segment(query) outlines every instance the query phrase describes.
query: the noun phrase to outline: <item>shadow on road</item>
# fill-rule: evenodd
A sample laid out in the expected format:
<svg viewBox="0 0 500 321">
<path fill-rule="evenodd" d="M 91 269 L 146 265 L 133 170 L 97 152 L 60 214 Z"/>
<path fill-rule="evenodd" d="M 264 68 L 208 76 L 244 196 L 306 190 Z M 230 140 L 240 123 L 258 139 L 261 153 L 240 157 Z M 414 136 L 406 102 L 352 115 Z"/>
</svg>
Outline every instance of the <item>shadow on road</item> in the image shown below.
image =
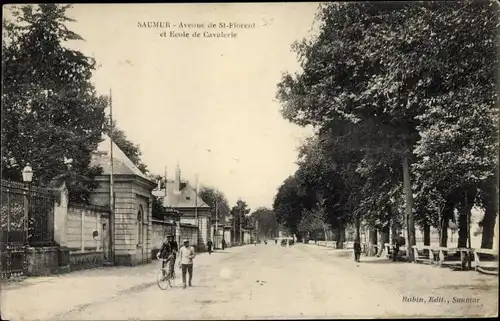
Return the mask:
<svg viewBox="0 0 500 321">
<path fill-rule="evenodd" d="M 398 261 L 396 262 L 390 259 L 371 260 L 365 260 L 361 259 L 360 262 L 360 263 L 367 264 L 394 264 L 405 263 L 402 261 Z"/>
<path fill-rule="evenodd" d="M 483 283 L 481 284 L 475 284 L 455 285 L 447 285 L 439 287 L 438 289 L 442 289 L 461 290 L 467 289 L 472 290 L 485 291 L 496 290 L 497 288 L 497 284 L 491 283 L 493 284 L 487 283 Z"/>
</svg>

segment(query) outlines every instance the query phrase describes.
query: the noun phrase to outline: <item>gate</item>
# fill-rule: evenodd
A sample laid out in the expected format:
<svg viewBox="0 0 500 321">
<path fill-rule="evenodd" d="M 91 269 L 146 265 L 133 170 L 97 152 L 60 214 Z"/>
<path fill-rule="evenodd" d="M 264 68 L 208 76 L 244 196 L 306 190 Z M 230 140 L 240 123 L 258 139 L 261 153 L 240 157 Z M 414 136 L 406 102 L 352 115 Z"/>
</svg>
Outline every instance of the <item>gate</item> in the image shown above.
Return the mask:
<svg viewBox="0 0 500 321">
<path fill-rule="evenodd" d="M 0 220 L 1 234 L 0 244 L 1 270 L 1 279 L 23 275 L 27 268 L 25 249 L 27 245 L 34 246 L 40 246 L 53 245 L 53 222 L 54 196 L 49 190 L 38 187 L 27 188 L 24 184 L 20 183 L 2 180 L 1 183 L 1 216 Z"/>
<path fill-rule="evenodd" d="M 23 275 L 26 265 L 24 247 L 27 241 L 27 227 L 26 212 L 28 203 L 27 194 L 28 190 L 23 187 L 22 184 L 4 181 L 2 179 L 1 186 L 1 196 L 2 200 L 1 204 L 1 242 L 0 247 L 1 255 L 1 275 L 2 279 Z"/>
</svg>

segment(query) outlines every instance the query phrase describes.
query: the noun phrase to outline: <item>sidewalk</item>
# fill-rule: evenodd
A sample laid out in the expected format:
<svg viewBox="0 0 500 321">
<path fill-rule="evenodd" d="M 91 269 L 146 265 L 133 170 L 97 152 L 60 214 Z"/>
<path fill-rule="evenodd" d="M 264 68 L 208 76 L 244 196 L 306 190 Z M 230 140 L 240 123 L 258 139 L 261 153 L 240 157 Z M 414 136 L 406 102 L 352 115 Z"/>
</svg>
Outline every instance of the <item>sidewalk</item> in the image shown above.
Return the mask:
<svg viewBox="0 0 500 321">
<path fill-rule="evenodd" d="M 477 298 L 481 303 L 480 309 L 471 305 L 453 305 L 455 315 L 457 311 L 463 311 L 464 315 L 476 315 L 471 311 L 481 311 L 480 315 L 488 316 L 497 315 L 498 311 L 498 276 L 486 275 L 473 271 L 454 271 L 449 268 L 416 263 L 395 262 L 384 257 L 368 257 L 362 254 L 359 263 L 354 262 L 353 250 L 341 250 L 304 244 L 304 249 L 309 248 L 313 255 L 322 260 L 350 270 L 355 270 L 361 278 L 379 283 L 398 292 L 402 296 L 414 297 L 443 296 L 453 301 L 453 297 L 462 298 Z"/>
<path fill-rule="evenodd" d="M 133 267 L 106 267 L 72 272 L 67 274 L 44 277 L 34 277 L 15 282 L 2 283 L 1 299 L 2 311 L 2 318 L 10 320 L 45 320 L 74 311 L 98 302 L 111 300 L 118 296 L 156 285 L 156 274 L 162 262 L 155 260 L 152 263 Z M 198 254 L 194 262 L 201 268 L 205 265 L 212 264 L 221 259 L 229 252 L 234 252 L 243 247 L 237 247 L 215 252 L 210 255 L 203 253 Z M 179 272 L 177 278 L 181 277 Z"/>
</svg>

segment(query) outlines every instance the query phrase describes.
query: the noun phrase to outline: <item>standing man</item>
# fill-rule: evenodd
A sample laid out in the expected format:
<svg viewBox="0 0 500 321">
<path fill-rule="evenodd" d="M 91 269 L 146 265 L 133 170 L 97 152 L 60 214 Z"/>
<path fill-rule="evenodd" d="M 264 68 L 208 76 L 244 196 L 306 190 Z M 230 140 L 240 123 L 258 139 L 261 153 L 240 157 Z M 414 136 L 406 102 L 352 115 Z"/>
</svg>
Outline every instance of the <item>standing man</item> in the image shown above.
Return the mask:
<svg viewBox="0 0 500 321">
<path fill-rule="evenodd" d="M 360 261 L 361 247 L 360 241 L 357 238 L 354 243 L 354 248 L 355 262 L 359 262 Z"/>
<path fill-rule="evenodd" d="M 193 260 L 195 256 L 195 251 L 193 247 L 189 245 L 189 240 L 185 239 L 183 242 L 184 246 L 180 249 L 179 264 L 179 268 L 182 269 L 182 274 L 183 288 L 186 288 L 186 272 L 189 273 L 189 279 L 188 284 L 191 288 L 192 285 L 191 280 L 192 282 L 193 268 Z"/>
<path fill-rule="evenodd" d="M 222 240 L 222 250 L 224 250 L 226 246 L 226 243 L 224 237 Z"/>
<path fill-rule="evenodd" d="M 394 262 L 398 261 L 399 249 L 401 245 L 400 242 L 400 236 L 398 232 L 398 235 L 395 236 L 393 240 L 393 260 Z"/>
<path fill-rule="evenodd" d="M 209 239 L 207 242 L 207 246 L 209 255 L 211 255 L 212 249 L 212 245 L 213 245 L 211 240 Z"/>
</svg>

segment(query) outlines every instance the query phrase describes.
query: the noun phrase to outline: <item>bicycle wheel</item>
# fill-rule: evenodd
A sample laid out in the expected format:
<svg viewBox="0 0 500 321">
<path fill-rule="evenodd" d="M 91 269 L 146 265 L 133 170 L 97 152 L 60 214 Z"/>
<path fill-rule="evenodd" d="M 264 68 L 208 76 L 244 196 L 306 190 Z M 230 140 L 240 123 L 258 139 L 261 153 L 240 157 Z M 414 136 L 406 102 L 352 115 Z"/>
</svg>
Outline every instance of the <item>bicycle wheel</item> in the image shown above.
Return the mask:
<svg viewBox="0 0 500 321">
<path fill-rule="evenodd" d="M 162 269 L 160 269 L 157 274 L 157 283 L 160 289 L 165 290 L 169 287 L 171 287 L 171 283 L 169 278 L 165 275 L 164 274 L 164 270 Z"/>
</svg>

